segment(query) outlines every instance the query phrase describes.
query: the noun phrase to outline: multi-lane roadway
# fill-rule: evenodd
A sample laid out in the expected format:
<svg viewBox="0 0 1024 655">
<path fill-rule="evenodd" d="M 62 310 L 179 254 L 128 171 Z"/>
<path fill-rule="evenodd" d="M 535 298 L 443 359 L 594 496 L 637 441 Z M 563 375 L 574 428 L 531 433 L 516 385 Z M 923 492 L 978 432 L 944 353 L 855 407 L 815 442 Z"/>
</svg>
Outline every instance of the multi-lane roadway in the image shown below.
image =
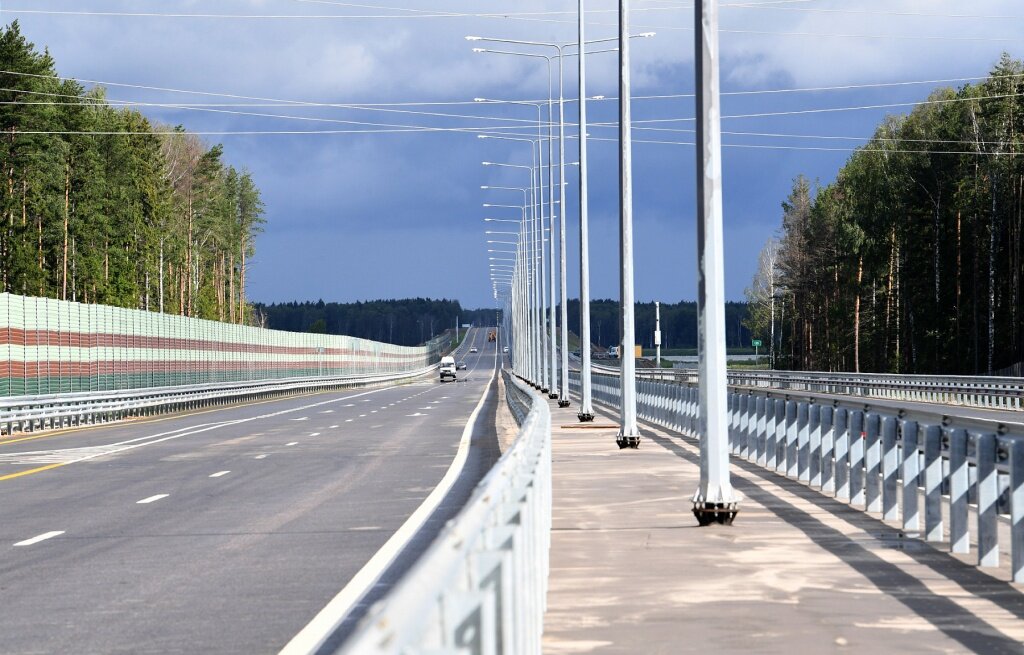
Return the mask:
<svg viewBox="0 0 1024 655">
<path fill-rule="evenodd" d="M 0 653 L 268 653 L 278 651 L 316 616 L 411 516 L 450 470 L 460 446 L 468 455 L 456 484 L 395 566 L 407 566 L 438 526 L 453 514 L 498 455 L 494 430 L 496 349 L 481 329 L 467 337 L 480 353 L 463 355 L 468 367 L 456 383 L 440 383 L 434 375 L 400 386 L 305 395 L 149 420 L 11 438 L 0 443 Z M 397 576 L 393 568 L 382 581 Z"/>
</svg>

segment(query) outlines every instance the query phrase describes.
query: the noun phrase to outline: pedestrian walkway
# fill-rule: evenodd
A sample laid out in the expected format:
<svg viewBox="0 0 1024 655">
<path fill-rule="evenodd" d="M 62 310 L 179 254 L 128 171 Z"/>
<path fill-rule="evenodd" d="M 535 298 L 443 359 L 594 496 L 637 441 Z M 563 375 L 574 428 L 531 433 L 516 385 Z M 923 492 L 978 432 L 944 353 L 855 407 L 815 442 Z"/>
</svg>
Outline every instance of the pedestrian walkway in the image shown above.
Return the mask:
<svg viewBox="0 0 1024 655">
<path fill-rule="evenodd" d="M 916 539 L 904 539 L 898 529 L 791 480 L 734 459 L 733 484 L 745 496 L 735 525 L 698 528 L 688 502 L 699 482 L 699 452 L 696 442 L 671 432 L 642 427 L 644 439 L 639 450 L 619 450 L 615 444 L 614 418 L 599 409 L 594 428 L 580 428 L 573 406 L 562 411 L 552 402 L 553 448 L 553 520 L 550 582 L 543 649 L 547 655 L 586 653 L 785 653 L 1024 653 L 1024 590 L 989 573 Z"/>
</svg>

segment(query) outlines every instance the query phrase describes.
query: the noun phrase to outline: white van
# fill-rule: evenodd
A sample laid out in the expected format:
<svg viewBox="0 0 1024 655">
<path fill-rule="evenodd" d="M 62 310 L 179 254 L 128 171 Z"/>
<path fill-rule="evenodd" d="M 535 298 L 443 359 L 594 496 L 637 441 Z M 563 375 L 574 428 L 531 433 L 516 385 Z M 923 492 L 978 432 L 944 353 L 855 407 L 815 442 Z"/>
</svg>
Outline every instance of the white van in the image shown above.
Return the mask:
<svg viewBox="0 0 1024 655">
<path fill-rule="evenodd" d="M 439 370 L 440 381 L 444 382 L 448 376 L 453 380 L 457 379 L 456 368 L 456 363 L 454 357 L 450 356 L 446 356 L 441 359 Z"/>
<path fill-rule="evenodd" d="M 619 358 L 619 346 L 611 346 L 608 350 L 608 358 Z"/>
</svg>

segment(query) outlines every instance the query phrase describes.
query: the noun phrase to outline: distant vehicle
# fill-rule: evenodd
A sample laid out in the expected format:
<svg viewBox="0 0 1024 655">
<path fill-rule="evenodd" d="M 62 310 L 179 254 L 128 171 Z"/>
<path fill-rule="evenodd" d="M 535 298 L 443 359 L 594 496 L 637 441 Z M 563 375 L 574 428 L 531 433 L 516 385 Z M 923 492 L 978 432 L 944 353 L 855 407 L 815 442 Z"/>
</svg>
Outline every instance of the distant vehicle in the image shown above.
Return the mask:
<svg viewBox="0 0 1024 655">
<path fill-rule="evenodd" d="M 488 342 L 495 342 L 496 340 L 496 332 L 495 330 L 491 330 L 488 334 Z"/>
<path fill-rule="evenodd" d="M 467 369 L 467 365 L 465 361 L 459 361 L 456 365 L 456 370 L 465 370 Z"/>
<path fill-rule="evenodd" d="M 503 353 L 508 353 L 509 351 L 509 350 L 508 346 L 504 346 L 502 350 Z"/>
<path fill-rule="evenodd" d="M 471 347 L 469 352 L 472 353 L 478 353 L 478 348 L 474 346 L 475 347 Z"/>
<path fill-rule="evenodd" d="M 456 371 L 457 371 L 456 363 L 453 357 L 449 356 L 446 356 L 441 359 L 439 370 L 440 381 L 443 382 L 449 377 L 453 380 L 457 379 Z"/>
<path fill-rule="evenodd" d="M 580 350 L 575 350 L 571 352 L 571 353 L 573 357 L 579 358 L 581 357 L 581 353 Z"/>
<path fill-rule="evenodd" d="M 612 346 L 608 348 L 608 357 L 613 358 L 619 358 L 619 346 Z"/>
</svg>

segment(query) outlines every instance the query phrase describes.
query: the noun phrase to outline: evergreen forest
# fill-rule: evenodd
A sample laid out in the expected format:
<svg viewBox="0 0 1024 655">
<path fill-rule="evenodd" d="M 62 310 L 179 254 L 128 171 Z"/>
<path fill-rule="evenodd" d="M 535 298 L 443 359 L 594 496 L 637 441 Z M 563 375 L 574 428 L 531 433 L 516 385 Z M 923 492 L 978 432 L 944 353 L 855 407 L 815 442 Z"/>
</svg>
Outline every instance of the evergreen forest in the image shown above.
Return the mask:
<svg viewBox="0 0 1024 655">
<path fill-rule="evenodd" d="M 238 323 L 251 322 L 245 291 L 247 268 L 254 254 L 254 239 L 264 221 L 260 193 L 250 174 L 225 164 L 222 145 L 210 145 L 184 129 L 154 124 L 136 110 L 105 98 L 103 88 L 86 89 L 76 81 L 58 77 L 52 57 L 26 40 L 15 21 L 0 33 L 0 159 L 4 178 L 0 188 L 0 291 L 164 312 Z"/>
<path fill-rule="evenodd" d="M 799 176 L 782 207 L 781 234 L 763 248 L 757 273 L 747 293 L 751 313 L 748 323 L 755 335 L 770 343 L 776 367 L 810 370 L 939 374 L 989 374 L 1009 371 L 1024 358 L 1024 299 L 1021 288 L 1024 275 L 1024 64 L 1004 55 L 985 80 L 955 89 L 939 88 L 907 115 L 889 116 L 879 125 L 869 142 L 854 152 L 832 183 L 820 187 Z"/>
</svg>

